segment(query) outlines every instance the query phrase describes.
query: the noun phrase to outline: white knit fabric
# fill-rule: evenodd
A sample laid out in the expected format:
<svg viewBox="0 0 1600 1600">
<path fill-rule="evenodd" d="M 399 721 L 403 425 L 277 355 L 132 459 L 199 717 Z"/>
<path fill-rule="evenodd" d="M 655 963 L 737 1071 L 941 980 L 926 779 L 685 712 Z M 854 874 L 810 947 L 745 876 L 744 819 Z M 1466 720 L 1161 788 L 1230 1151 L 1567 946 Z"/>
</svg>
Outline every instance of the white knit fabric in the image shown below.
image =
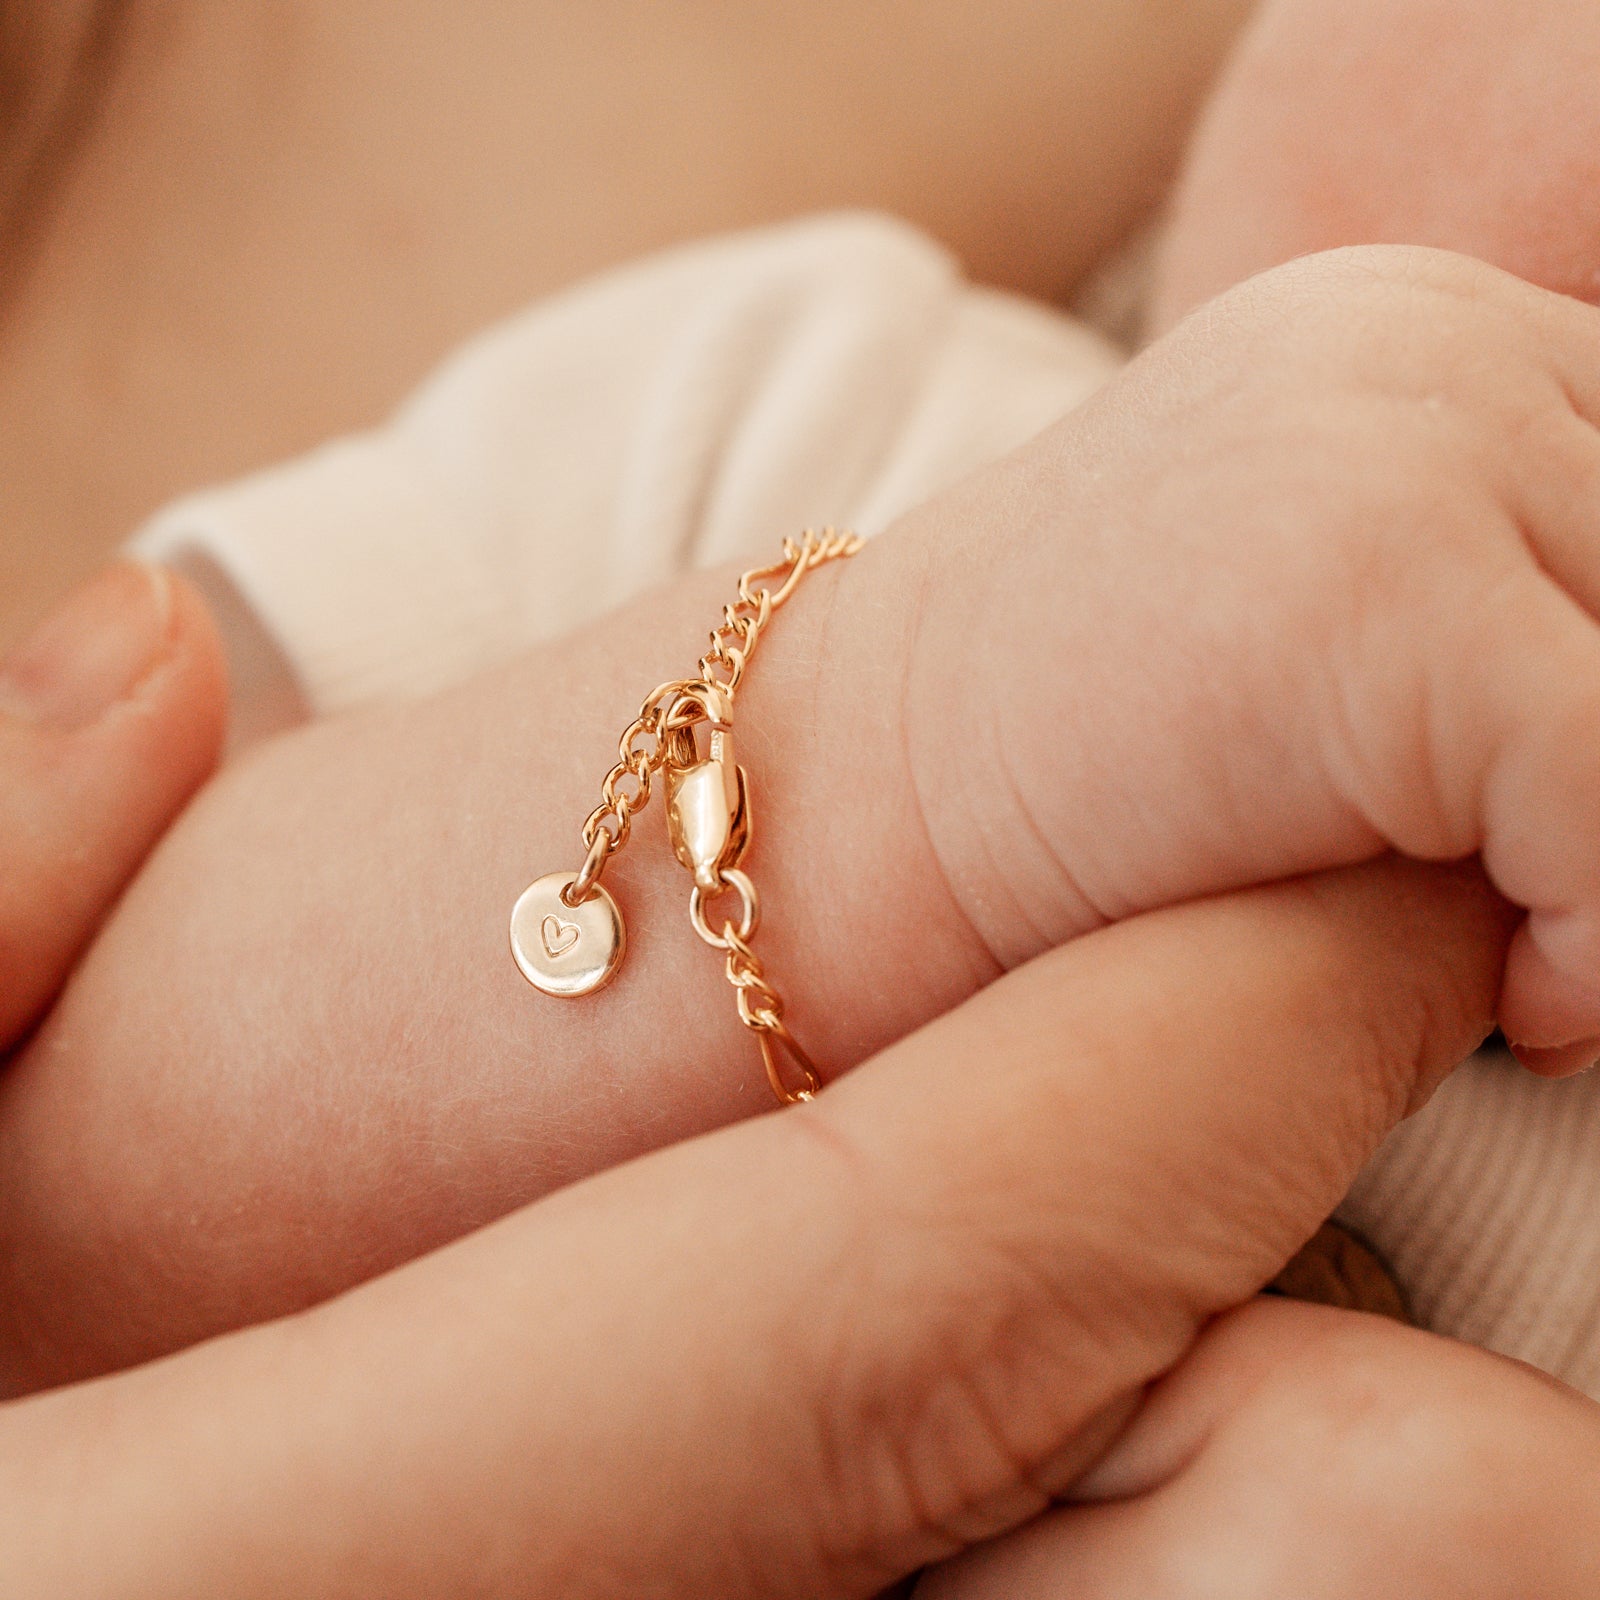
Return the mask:
<svg viewBox="0 0 1600 1600">
<path fill-rule="evenodd" d="M 1600 1074 L 1551 1084 L 1524 1072 L 1508 1054 L 1486 1051 L 1455 1073 L 1424 1111 L 1397 1129 L 1357 1182 L 1339 1215 L 1377 1247 L 1406 1288 L 1417 1320 L 1441 1332 L 1526 1360 L 1600 1399 Z"/>
<path fill-rule="evenodd" d="M 1076 406 L 1118 368 L 1118 351 L 1082 325 L 1056 312 L 965 284 L 950 258 L 918 234 L 881 217 L 842 215 L 676 250 L 547 301 L 470 343 L 426 383 L 389 426 L 163 510 L 138 541 L 147 556 L 209 559 L 226 573 L 290 662 L 316 714 L 443 687 L 689 568 L 764 554 L 780 534 L 829 521 L 877 532 L 898 513 Z M 1544 1085 L 1499 1058 L 1480 1058 L 1454 1077 L 1425 1112 L 1397 1131 L 1357 1184 L 1342 1214 L 1384 1253 L 1428 1326 L 1525 1358 L 1600 1395 L 1600 1078 Z"/>
<path fill-rule="evenodd" d="M 176 503 L 159 514 L 136 542 L 151 557 L 201 550 L 219 564 L 277 637 L 318 714 L 441 686 L 573 626 L 682 571 L 768 552 L 782 534 L 830 521 L 873 533 L 911 504 L 1024 439 L 1085 398 L 1120 364 L 1116 349 L 1084 327 L 1027 301 L 966 286 L 952 260 L 916 233 L 884 218 L 848 214 L 677 250 L 552 299 L 469 343 L 423 386 L 387 428 L 330 444 L 303 460 Z"/>
</svg>

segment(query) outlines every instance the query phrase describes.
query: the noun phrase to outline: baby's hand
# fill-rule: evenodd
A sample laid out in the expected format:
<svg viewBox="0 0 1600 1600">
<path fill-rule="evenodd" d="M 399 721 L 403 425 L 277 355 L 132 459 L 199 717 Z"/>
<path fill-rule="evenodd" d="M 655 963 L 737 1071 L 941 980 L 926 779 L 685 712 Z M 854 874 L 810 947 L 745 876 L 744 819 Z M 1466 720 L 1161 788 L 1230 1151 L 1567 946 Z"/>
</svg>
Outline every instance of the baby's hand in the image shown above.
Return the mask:
<svg viewBox="0 0 1600 1600">
<path fill-rule="evenodd" d="M 1528 1063 L 1553 1072 L 1588 1065 L 1600 1052 L 1600 313 L 1458 256 L 1378 248 L 1316 257 L 1257 279 L 1200 311 L 1070 421 L 917 518 L 932 538 L 927 610 L 907 680 L 911 760 L 936 850 L 960 905 L 1006 965 L 1094 924 L 1174 900 L 1393 851 L 1432 861 L 1480 854 L 1496 887 L 1529 914 L 1508 960 L 1499 1020 Z"/>
<path fill-rule="evenodd" d="M 819 571 L 775 622 L 737 702 L 758 827 L 749 863 L 768 910 L 758 947 L 811 1054 L 836 1071 L 956 1003 L 1000 970 L 1105 921 L 1175 900 L 1397 850 L 1428 858 L 1483 854 L 1502 890 L 1535 914 L 1517 941 L 1502 1012 L 1512 1036 L 1545 1047 L 1600 1033 L 1600 689 L 1600 541 L 1585 523 L 1600 477 L 1600 316 L 1467 261 L 1386 249 L 1313 260 L 1247 285 L 1183 326 L 1086 410 L 905 521 L 852 561 Z M 317 1299 L 587 1172 L 769 1104 L 760 1067 L 715 962 L 685 926 L 685 880 L 648 811 L 606 878 L 630 917 L 629 960 L 612 988 L 580 1003 L 549 1000 L 522 984 L 504 947 L 507 909 L 531 877 L 579 862 L 578 824 L 644 691 L 692 663 L 730 580 L 697 578 L 451 696 L 282 739 L 224 777 L 147 868 L 47 1029 L 0 1088 L 0 1367 L 27 1383 L 102 1367 Z"/>
<path fill-rule="evenodd" d="M 1370 1316 L 1263 1299 L 1212 1322 L 1182 1362 L 1155 1385 L 1141 1412 L 1105 1458 L 1066 1497 L 1071 1503 L 927 1575 L 914 1591 L 916 1600 L 1114 1600 L 1157 1595 L 1163 1600 L 1365 1600 L 1377 1596 L 1422 1600 L 1482 1596 L 1588 1600 L 1597 1590 L 1592 1526 L 1600 1501 L 1592 1469 L 1600 1458 L 1600 1412 L 1591 1401 L 1519 1363 Z M 1529 1551 L 1537 1549 L 1540 1576 L 1529 1588 Z"/>
</svg>

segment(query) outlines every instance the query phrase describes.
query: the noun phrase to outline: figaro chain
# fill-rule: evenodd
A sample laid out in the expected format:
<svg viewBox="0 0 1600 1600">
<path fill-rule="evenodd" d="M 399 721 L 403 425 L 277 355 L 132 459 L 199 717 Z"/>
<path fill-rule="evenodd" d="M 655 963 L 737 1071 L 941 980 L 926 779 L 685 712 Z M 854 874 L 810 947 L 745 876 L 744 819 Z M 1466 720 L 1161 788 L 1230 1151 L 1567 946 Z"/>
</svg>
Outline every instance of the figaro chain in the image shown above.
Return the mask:
<svg viewBox="0 0 1600 1600">
<path fill-rule="evenodd" d="M 828 562 L 854 555 L 864 542 L 852 533 L 826 529 L 784 541 L 780 561 L 744 573 L 693 679 L 673 680 L 654 689 L 618 742 L 618 760 L 601 784 L 602 800 L 582 824 L 585 858 L 579 871 L 548 874 L 527 888 L 512 911 L 511 944 L 516 963 L 530 982 L 547 994 L 565 997 L 593 993 L 615 976 L 626 950 L 625 924 L 614 901 L 601 882 L 608 860 L 629 841 L 634 816 L 648 805 L 657 775 L 664 779 L 669 839 L 677 858 L 692 875 L 688 917 L 698 937 L 725 957 L 725 975 L 733 988 L 740 1021 L 755 1035 L 773 1093 L 785 1104 L 811 1099 L 820 1087 L 820 1074 L 784 1022 L 784 1003 L 751 947 L 761 919 L 757 887 L 740 867 L 751 837 L 751 814 L 747 775 L 733 757 L 733 715 L 736 692 L 764 630 L 807 573 Z M 718 928 L 707 907 L 730 893 L 740 897 L 739 920 L 723 917 Z"/>
</svg>

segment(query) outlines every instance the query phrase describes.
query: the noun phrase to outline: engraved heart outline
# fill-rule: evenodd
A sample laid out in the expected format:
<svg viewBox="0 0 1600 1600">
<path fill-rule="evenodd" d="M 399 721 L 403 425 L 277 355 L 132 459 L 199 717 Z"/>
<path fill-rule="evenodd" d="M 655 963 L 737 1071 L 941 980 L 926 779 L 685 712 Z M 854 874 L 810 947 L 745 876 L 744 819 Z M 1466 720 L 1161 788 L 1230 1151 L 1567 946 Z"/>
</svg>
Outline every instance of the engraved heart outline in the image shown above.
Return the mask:
<svg viewBox="0 0 1600 1600">
<path fill-rule="evenodd" d="M 540 926 L 541 943 L 547 956 L 554 961 L 577 945 L 580 934 L 579 926 L 565 921 L 552 913 L 544 916 Z"/>
</svg>

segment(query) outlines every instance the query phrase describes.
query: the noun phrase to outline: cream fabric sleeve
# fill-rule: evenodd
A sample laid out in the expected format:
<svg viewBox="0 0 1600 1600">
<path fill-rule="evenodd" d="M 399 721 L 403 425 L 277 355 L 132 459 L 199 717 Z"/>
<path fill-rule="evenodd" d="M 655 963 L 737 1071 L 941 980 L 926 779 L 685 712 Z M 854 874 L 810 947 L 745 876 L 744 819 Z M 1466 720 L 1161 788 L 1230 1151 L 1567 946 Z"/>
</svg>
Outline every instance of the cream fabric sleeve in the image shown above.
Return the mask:
<svg viewBox="0 0 1600 1600">
<path fill-rule="evenodd" d="M 1016 444 L 1085 398 L 1121 364 L 1114 347 L 1065 315 L 965 283 L 951 258 L 919 234 L 887 218 L 849 213 L 691 246 L 628 267 L 542 303 L 463 347 L 383 429 L 333 443 L 299 461 L 181 501 L 162 511 L 136 541 L 147 557 L 216 564 L 292 664 L 314 715 L 444 686 L 689 568 L 749 557 L 806 526 L 835 521 L 871 534 L 921 498 Z"/>
</svg>

